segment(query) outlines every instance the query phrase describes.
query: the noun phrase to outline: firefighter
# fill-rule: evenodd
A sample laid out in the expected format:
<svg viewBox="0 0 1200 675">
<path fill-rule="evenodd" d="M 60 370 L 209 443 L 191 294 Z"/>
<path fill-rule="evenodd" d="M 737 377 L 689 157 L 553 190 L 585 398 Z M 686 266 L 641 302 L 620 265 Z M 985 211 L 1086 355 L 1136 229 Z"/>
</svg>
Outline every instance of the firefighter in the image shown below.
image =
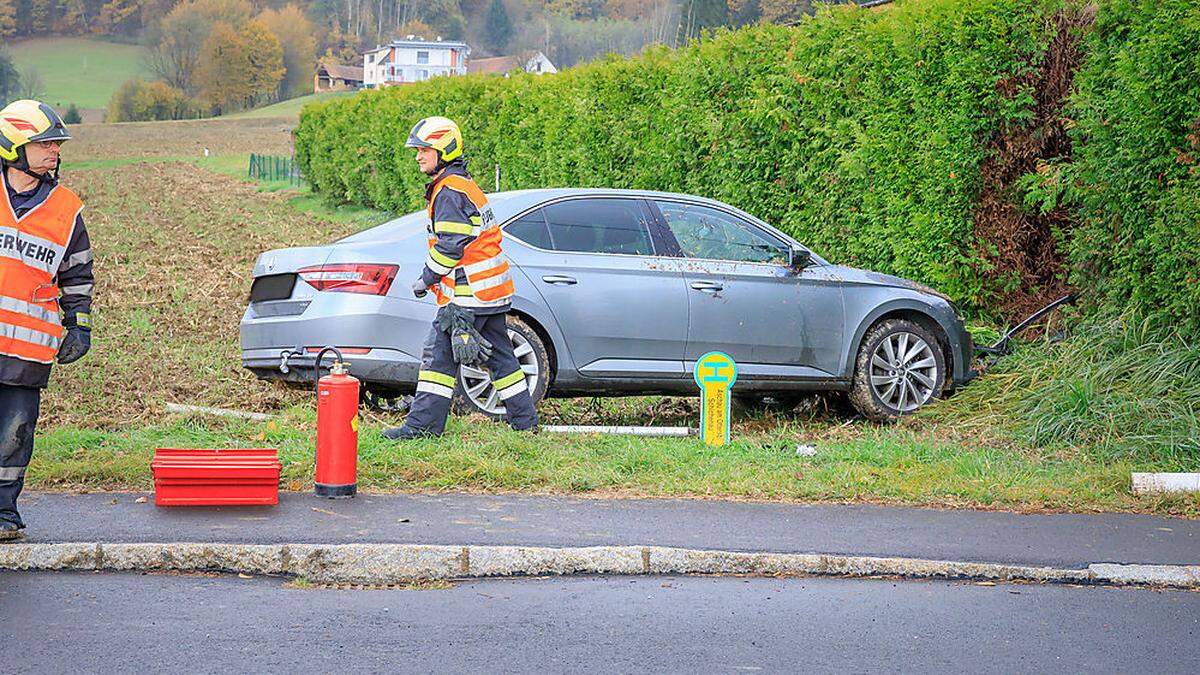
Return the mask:
<svg viewBox="0 0 1200 675">
<path fill-rule="evenodd" d="M 405 145 L 416 149 L 418 167 L 432 179 L 426 186 L 429 220 L 429 249 L 422 275 L 411 284 L 417 298 L 432 292 L 439 308 L 423 353 L 416 394 L 403 427 L 384 430 L 384 437 L 397 440 L 440 435 L 444 430 L 461 363 L 487 365 L 494 386 L 504 404 L 507 422 L 517 431 L 537 430 L 537 415 L 505 323 L 514 289 L 508 261 L 502 250 L 502 235 L 486 198 L 467 171 L 461 132 L 454 122 L 444 117 L 429 117 L 415 124 Z"/>
<path fill-rule="evenodd" d="M 71 138 L 60 116 L 50 106 L 33 100 L 18 100 L 0 110 L 0 157 L 4 186 L 0 208 L 0 541 L 21 540 L 24 526 L 16 506 L 33 449 L 34 431 L 38 417 L 41 389 L 47 386 L 52 362 L 70 363 L 82 357 L 90 348 L 90 309 L 93 284 L 93 254 L 81 214 L 83 205 L 79 197 L 58 182 L 60 145 Z"/>
</svg>

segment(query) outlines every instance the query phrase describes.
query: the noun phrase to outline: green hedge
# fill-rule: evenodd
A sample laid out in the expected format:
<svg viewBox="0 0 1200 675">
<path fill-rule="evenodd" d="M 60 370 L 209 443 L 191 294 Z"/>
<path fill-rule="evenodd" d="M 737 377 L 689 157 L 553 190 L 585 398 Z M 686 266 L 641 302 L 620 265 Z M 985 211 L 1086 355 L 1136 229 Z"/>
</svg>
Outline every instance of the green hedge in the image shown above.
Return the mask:
<svg viewBox="0 0 1200 675">
<path fill-rule="evenodd" d="M 297 131 L 297 157 L 314 188 L 330 197 L 394 211 L 419 209 L 423 179 L 403 144 L 409 127 L 422 116 L 442 114 L 461 123 L 475 170 L 489 189 L 494 163 L 503 167 L 503 189 L 556 186 L 599 186 L 670 190 L 719 198 L 766 219 L 831 259 L 932 283 L 970 307 L 986 307 L 999 289 L 977 272 L 985 264 L 972 231 L 972 212 L 980 185 L 979 166 L 995 133 L 1032 117 L 1032 92 L 1001 86 L 1036 67 L 1054 32 L 1049 18 L 1059 3 L 1048 0 L 924 0 L 899 3 L 881 12 L 834 6 L 796 28 L 761 26 L 717 35 L 679 51 L 653 50 L 635 59 L 614 58 L 549 76 L 463 77 L 393 88 L 306 107 Z"/>
<path fill-rule="evenodd" d="M 1068 113 L 1077 123 L 1073 130 L 1076 148 L 1072 163 L 1049 176 L 1068 187 L 1066 200 L 1079 206 L 1079 219 L 1069 249 L 1077 285 L 1095 290 L 1112 306 L 1130 305 L 1162 317 L 1186 332 L 1200 332 L 1200 4 L 1192 0 L 1117 0 L 1105 4 L 1085 44 L 1089 58 L 1076 77 L 1078 92 Z"/>
</svg>

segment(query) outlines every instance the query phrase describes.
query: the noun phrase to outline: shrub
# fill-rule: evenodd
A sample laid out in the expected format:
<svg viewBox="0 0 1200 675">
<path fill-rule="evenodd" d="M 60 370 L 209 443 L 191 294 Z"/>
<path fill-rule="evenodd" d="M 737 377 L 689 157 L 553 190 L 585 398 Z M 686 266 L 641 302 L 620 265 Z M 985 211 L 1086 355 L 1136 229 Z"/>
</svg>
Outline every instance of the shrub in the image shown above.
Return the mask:
<svg viewBox="0 0 1200 675">
<path fill-rule="evenodd" d="M 147 82 L 137 79 L 132 79 L 125 82 L 114 94 L 109 103 L 107 113 L 107 121 L 112 122 L 145 121 L 183 119 L 197 116 L 198 106 L 184 92 L 161 81 Z"/>
<path fill-rule="evenodd" d="M 1200 4 L 1185 0 L 1114 0 L 1105 4 L 1087 41 L 1089 58 L 1077 77 L 1078 94 L 1069 115 L 1077 121 L 1073 131 L 1078 149 L 1063 179 L 1072 182 L 1070 198 L 1079 206 L 1079 222 L 1069 247 L 1076 285 L 1094 290 L 1107 305 L 1133 305 L 1194 334 L 1200 333 L 1200 48 Z"/>
</svg>

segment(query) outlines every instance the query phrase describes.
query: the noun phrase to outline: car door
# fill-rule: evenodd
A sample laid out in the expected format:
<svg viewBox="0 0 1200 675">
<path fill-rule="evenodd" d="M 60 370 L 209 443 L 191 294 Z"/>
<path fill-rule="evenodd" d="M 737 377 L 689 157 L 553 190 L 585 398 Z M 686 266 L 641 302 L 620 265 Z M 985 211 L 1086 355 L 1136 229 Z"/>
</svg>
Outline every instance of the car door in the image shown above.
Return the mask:
<svg viewBox="0 0 1200 675">
<path fill-rule="evenodd" d="M 739 376 L 755 379 L 823 379 L 836 372 L 843 339 L 844 314 L 840 284 L 824 265 L 816 264 L 799 271 L 788 267 L 792 244 L 734 213 L 705 204 L 657 199 L 653 202 L 686 262 L 683 272 L 689 308 L 689 327 L 685 358 L 687 368 L 709 351 L 725 351 L 739 364 Z"/>
<path fill-rule="evenodd" d="M 688 301 L 678 259 L 660 254 L 661 238 L 652 233 L 655 215 L 641 199 L 588 197 L 557 201 L 525 214 L 505 227 L 506 235 L 518 239 L 533 250 L 522 251 L 520 266 L 544 297 L 565 338 L 570 355 L 584 376 L 635 378 L 685 377 L 683 357 L 688 327 Z"/>
</svg>

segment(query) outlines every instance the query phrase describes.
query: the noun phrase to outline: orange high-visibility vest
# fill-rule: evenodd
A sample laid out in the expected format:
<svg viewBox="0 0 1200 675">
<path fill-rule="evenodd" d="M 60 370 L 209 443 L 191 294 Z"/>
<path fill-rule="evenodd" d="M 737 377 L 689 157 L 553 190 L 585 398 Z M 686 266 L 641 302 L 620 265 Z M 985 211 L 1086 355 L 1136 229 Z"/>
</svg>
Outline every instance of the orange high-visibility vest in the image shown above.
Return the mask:
<svg viewBox="0 0 1200 675">
<path fill-rule="evenodd" d="M 83 203 L 75 194 L 63 186 L 55 186 L 45 200 L 18 219 L 8 197 L 7 190 L 0 186 L 0 354 L 42 364 L 52 363 L 58 351 L 60 340 L 64 332 L 58 304 L 59 292 L 56 279 Z"/>
<path fill-rule="evenodd" d="M 472 222 L 472 233 L 476 238 L 465 247 L 464 254 L 459 264 L 464 271 L 467 279 L 467 288 L 456 288 L 455 269 L 430 288 L 437 300 L 438 307 L 453 302 L 464 307 L 492 307 L 507 304 L 515 292 L 507 258 L 502 249 L 502 234 L 485 195 L 473 181 L 462 176 L 450 174 L 437 182 L 430 194 L 428 210 L 431 224 L 433 222 L 435 199 L 443 187 L 449 187 L 466 195 L 480 213 L 479 222 Z M 435 235 L 428 238 L 431 250 L 437 240 Z"/>
</svg>

